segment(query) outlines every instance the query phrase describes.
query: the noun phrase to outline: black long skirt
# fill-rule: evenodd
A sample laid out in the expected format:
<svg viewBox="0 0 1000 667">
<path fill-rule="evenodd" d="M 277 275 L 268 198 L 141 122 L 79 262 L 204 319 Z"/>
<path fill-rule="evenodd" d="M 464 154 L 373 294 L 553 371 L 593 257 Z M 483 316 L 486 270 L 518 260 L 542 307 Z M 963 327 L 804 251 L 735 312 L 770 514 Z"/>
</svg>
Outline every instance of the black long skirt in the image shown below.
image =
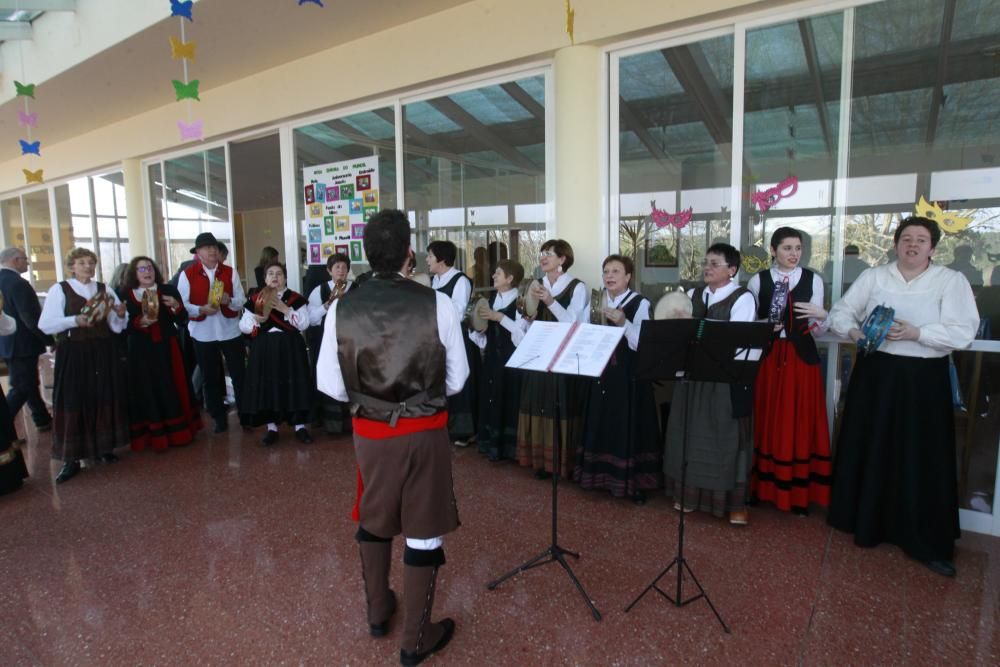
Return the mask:
<svg viewBox="0 0 1000 667">
<path fill-rule="evenodd" d="M 54 425 L 52 435 L 52 457 L 63 461 L 92 460 L 129 444 L 128 415 L 128 398 L 124 365 L 121 361 L 117 342 L 112 336 L 75 341 L 70 337 L 58 342 L 55 362 L 53 400 Z"/>
<path fill-rule="evenodd" d="M 338 401 L 318 390 L 316 379 L 317 366 L 322 343 L 324 325 L 320 324 L 309 328 L 307 332 L 313 375 L 312 386 L 313 394 L 312 423 L 319 426 L 329 435 L 351 433 L 352 427 L 350 408 L 350 403 Z"/>
<path fill-rule="evenodd" d="M 0 388 L 0 496 L 18 489 L 22 486 L 23 480 L 29 476 L 22 453 L 15 443 L 17 436 L 4 393 Z"/>
<path fill-rule="evenodd" d="M 463 332 L 466 354 L 470 372 L 467 380 L 462 390 L 457 394 L 448 397 L 447 402 L 449 415 L 448 424 L 449 437 L 453 440 L 466 440 L 477 434 L 476 422 L 478 385 L 482 362 L 479 348 L 468 339 L 467 332 L 463 326 Z"/>
<path fill-rule="evenodd" d="M 960 536 L 958 506 L 955 431 L 947 357 L 925 359 L 878 353 L 859 355 L 850 380 L 840 432 L 835 451 L 832 496 L 828 520 L 833 527 L 854 534 L 856 545 L 870 547 L 886 542 L 900 546 L 909 556 L 921 560 L 952 560 L 955 540 Z"/>
<path fill-rule="evenodd" d="M 300 333 L 283 332 L 260 332 L 252 340 L 241 405 L 244 421 L 253 425 L 285 422 L 292 425 L 308 423 L 313 399 L 312 370 L 304 339 Z"/>
<path fill-rule="evenodd" d="M 198 407 L 194 399 L 190 376 L 187 372 L 177 336 L 171 335 L 154 340 L 150 333 L 129 331 L 127 373 L 129 393 L 130 439 L 133 451 L 143 451 L 148 445 L 157 450 L 189 444 L 202 426 Z"/>
<path fill-rule="evenodd" d="M 519 370 L 505 368 L 506 359 L 488 350 L 483 366 L 478 401 L 478 450 L 496 459 L 515 459 L 517 452 L 517 430 L 522 374 Z"/>
</svg>

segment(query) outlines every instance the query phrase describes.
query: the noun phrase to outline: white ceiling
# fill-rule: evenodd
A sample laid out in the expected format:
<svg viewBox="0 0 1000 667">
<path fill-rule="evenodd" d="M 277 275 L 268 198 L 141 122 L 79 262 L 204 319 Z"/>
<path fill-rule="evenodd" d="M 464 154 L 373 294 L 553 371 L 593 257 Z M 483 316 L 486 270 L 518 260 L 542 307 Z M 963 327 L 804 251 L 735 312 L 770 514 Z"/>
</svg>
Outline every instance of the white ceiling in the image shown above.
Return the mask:
<svg viewBox="0 0 1000 667">
<path fill-rule="evenodd" d="M 462 4 L 469 0 L 367 0 L 363 2 L 325 0 L 323 9 L 311 3 L 298 7 L 297 0 L 202 0 L 195 4 L 195 22 L 186 24 L 188 39 L 198 42 L 197 59 L 190 67 L 191 78 L 200 79 L 202 92 L 303 57 Z M 169 36 L 179 36 L 178 18 L 169 18 L 124 40 L 105 51 L 38 85 L 31 109 L 39 113 L 40 127 L 35 134 L 44 148 L 99 127 L 175 102 L 171 79 L 181 79 L 181 62 L 171 59 Z M 20 154 L 18 140 L 24 136 L 15 114 L 23 103 L 15 98 L 0 106 L 0 161 L 12 160 Z M 336 75 L 336 66 L 325 72 L 303 72 L 303 76 L 315 76 L 320 86 Z M 406 43 L 387 43 L 384 48 L 405 51 Z"/>
</svg>

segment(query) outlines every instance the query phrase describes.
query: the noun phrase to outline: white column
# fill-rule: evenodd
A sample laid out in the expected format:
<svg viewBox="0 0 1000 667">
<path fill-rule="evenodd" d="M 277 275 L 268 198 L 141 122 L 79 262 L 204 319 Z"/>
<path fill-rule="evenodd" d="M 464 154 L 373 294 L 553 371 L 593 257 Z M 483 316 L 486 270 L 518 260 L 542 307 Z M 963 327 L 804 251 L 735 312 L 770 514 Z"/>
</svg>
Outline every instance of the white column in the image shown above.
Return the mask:
<svg viewBox="0 0 1000 667">
<path fill-rule="evenodd" d="M 606 103 L 602 95 L 603 54 L 594 46 L 578 45 L 556 51 L 554 62 L 555 112 L 555 160 L 550 169 L 554 169 L 556 182 L 555 203 L 556 236 L 569 242 L 573 246 L 575 260 L 571 273 L 586 282 L 590 289 L 599 288 L 601 279 L 601 263 L 609 251 L 609 236 L 602 213 L 601 159 L 601 143 L 604 139 L 601 106 Z"/>
<path fill-rule="evenodd" d="M 122 161 L 123 176 L 126 204 L 126 209 L 129 249 L 131 256 L 144 255 L 152 256 L 152 247 L 147 233 L 146 216 L 144 205 L 145 199 L 143 190 L 142 167 L 139 159 L 127 159 Z M 123 262 L 131 259 L 122 257 Z"/>
</svg>

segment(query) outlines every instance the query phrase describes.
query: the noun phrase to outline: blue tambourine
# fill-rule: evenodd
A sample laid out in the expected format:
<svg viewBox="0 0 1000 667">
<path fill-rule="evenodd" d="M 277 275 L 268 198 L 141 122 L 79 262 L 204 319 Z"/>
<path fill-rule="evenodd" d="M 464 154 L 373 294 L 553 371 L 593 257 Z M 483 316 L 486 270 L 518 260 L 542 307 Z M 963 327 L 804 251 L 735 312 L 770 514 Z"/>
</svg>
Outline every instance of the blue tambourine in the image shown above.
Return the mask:
<svg viewBox="0 0 1000 667">
<path fill-rule="evenodd" d="M 862 338 L 857 341 L 859 350 L 868 353 L 875 352 L 885 340 L 894 320 L 894 309 L 883 305 L 877 305 L 867 317 L 861 327 Z"/>
</svg>

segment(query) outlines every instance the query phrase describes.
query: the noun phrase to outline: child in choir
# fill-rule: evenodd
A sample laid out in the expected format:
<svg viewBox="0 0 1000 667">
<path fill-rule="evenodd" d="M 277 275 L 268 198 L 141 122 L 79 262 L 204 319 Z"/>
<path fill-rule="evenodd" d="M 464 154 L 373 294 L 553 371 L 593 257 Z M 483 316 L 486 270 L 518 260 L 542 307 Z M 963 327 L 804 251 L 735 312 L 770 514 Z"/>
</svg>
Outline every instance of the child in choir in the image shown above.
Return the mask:
<svg viewBox="0 0 1000 667">
<path fill-rule="evenodd" d="M 355 282 L 349 279 L 351 265 L 349 257 L 342 253 L 335 253 L 328 258 L 326 265 L 330 278 L 313 289 L 308 298 L 310 326 L 308 336 L 314 372 L 318 360 L 322 342 L 324 325 L 327 312 L 333 302 L 358 286 Z M 351 432 L 350 406 L 327 396 L 314 388 L 315 392 L 314 407 L 316 418 L 322 425 L 327 434 L 342 434 Z"/>
<path fill-rule="evenodd" d="M 664 461 L 666 495 L 675 498 L 674 509 L 686 511 L 702 510 L 723 518 L 728 512 L 730 524 L 742 525 L 748 524 L 747 492 L 752 456 L 752 403 L 749 386 L 724 383 L 695 381 L 675 385 L 667 427 L 667 440 Z M 756 319 L 756 302 L 752 293 L 734 281 L 741 262 L 740 252 L 729 244 L 719 243 L 708 247 L 703 265 L 704 286 L 689 291 L 693 306 L 693 318 L 750 322 Z M 684 499 L 680 493 L 683 449 L 687 435 L 687 466 Z"/>
<path fill-rule="evenodd" d="M 776 339 L 760 366 L 754 388 L 754 430 L 755 452 L 750 495 L 760 501 L 772 503 L 780 509 L 806 515 L 810 504 L 828 507 L 830 496 L 831 456 L 827 417 L 818 350 L 811 332 L 822 327 L 827 314 L 823 307 L 824 289 L 821 277 L 799 265 L 802 254 L 802 234 L 795 229 L 780 226 L 771 237 L 772 267 L 751 277 L 747 286 L 758 300 L 757 318 L 774 320 Z"/>
<path fill-rule="evenodd" d="M 64 461 L 56 481 L 62 484 L 80 472 L 82 461 L 115 463 L 118 459 L 113 450 L 128 445 L 128 400 L 124 367 L 120 360 L 113 336 L 126 327 L 125 306 L 104 284 L 94 281 L 98 258 L 90 249 L 76 247 L 67 255 L 66 265 L 72 277 L 49 288 L 38 324 L 43 332 L 57 337 L 53 398 L 54 426 L 52 434 L 52 458 Z M 94 299 L 100 294 L 105 301 Z"/>
<path fill-rule="evenodd" d="M 313 403 L 312 370 L 302 332 L 308 328 L 310 323 L 308 304 L 305 298 L 286 287 L 286 271 L 284 265 L 276 263 L 268 266 L 265 272 L 265 286 L 247 302 L 239 324 L 241 331 L 252 336 L 243 405 L 246 420 L 254 425 L 267 424 L 267 431 L 261 441 L 264 446 L 273 445 L 278 439 L 278 423 L 285 422 L 294 426 L 296 439 L 305 445 L 313 441 L 305 426 Z"/>
<path fill-rule="evenodd" d="M 480 378 L 478 416 L 478 438 L 480 451 L 486 453 L 490 461 L 516 458 L 517 426 L 521 378 L 519 372 L 504 366 L 525 334 L 517 308 L 518 287 L 524 276 L 524 268 L 515 260 L 505 259 L 499 262 L 492 276 L 493 286 L 497 291 L 490 308 L 485 316 L 489 323 L 485 332 L 469 331 L 469 337 L 485 354 Z"/>
<path fill-rule="evenodd" d="M 662 454 L 653 388 L 650 382 L 637 378 L 639 334 L 642 322 L 650 318 L 650 302 L 629 287 L 635 267 L 632 258 L 611 254 L 602 264 L 605 291 L 602 295 L 602 318 L 605 325 L 625 327 L 625 333 L 602 375 L 591 383 L 582 440 L 573 477 L 584 489 L 605 489 L 616 497 L 628 497 L 638 504 L 646 503 L 645 492 L 660 487 L 662 479 Z"/>
<path fill-rule="evenodd" d="M 520 465 L 533 467 L 537 479 L 549 478 L 554 469 L 554 421 L 559 422 L 561 447 L 560 472 L 564 477 L 572 474 L 582 422 L 583 404 L 586 399 L 586 385 L 578 379 L 544 373 L 524 373 L 518 420 L 518 460 Z M 532 300 L 537 302 L 537 310 L 526 314 L 538 321 L 589 322 L 589 293 L 585 284 L 568 273 L 574 262 L 573 248 L 569 243 L 560 239 L 549 239 L 542 245 L 539 255 L 539 263 L 544 276 L 530 286 Z"/>
</svg>

